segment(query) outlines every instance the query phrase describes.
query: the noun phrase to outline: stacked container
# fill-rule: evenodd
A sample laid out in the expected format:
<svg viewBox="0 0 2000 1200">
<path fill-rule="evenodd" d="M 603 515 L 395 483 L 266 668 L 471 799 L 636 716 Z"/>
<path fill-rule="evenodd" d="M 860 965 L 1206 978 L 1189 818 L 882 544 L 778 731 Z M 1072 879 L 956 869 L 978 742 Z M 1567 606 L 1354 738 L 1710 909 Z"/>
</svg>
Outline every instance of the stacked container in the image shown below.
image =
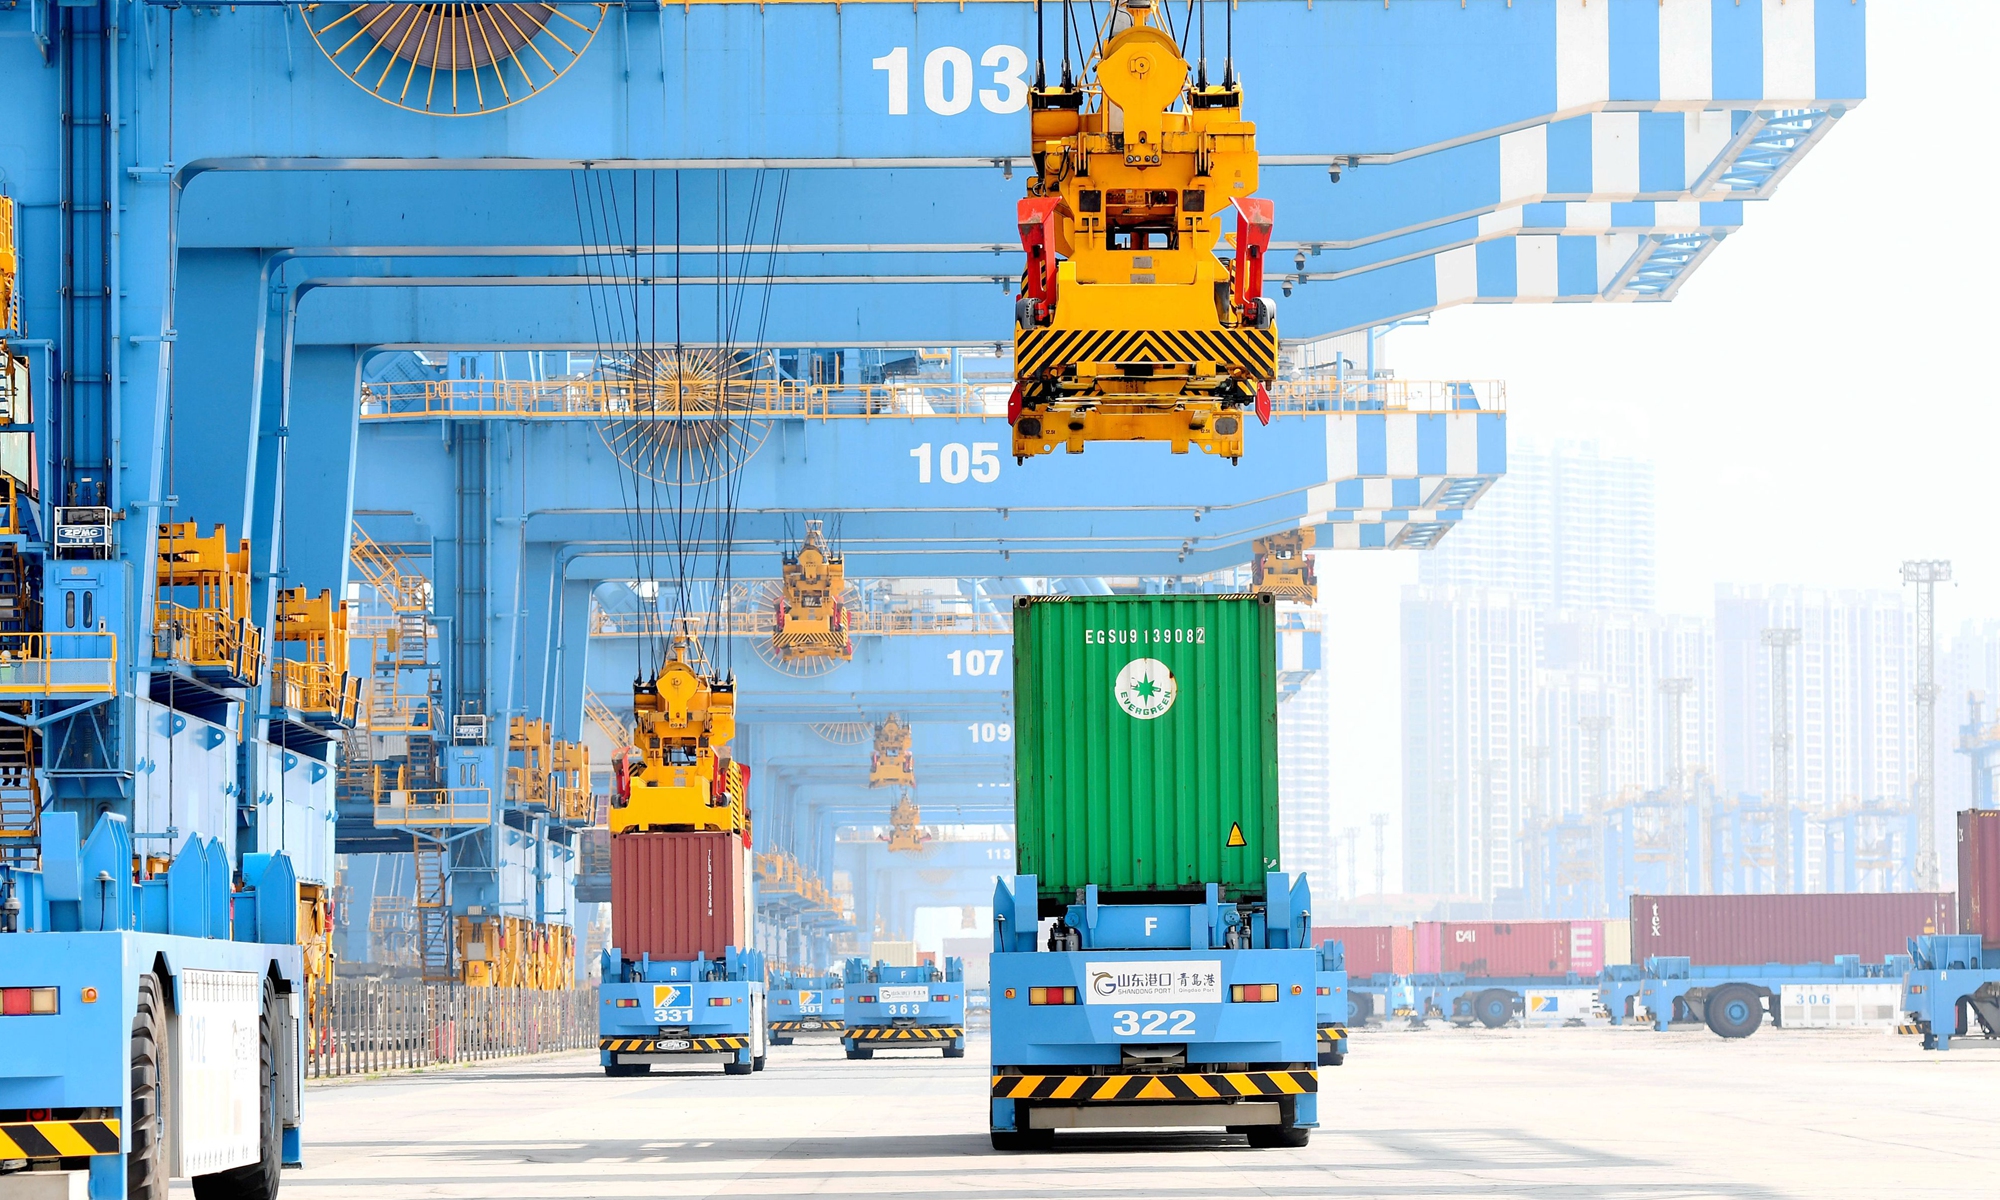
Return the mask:
<svg viewBox="0 0 2000 1200">
<path fill-rule="evenodd" d="M 737 834 L 712 832 L 628 833 L 611 838 L 613 943 L 627 959 L 675 960 L 718 957 L 728 948 L 748 945 L 750 907 L 748 851 Z"/>
<path fill-rule="evenodd" d="M 1454 973 L 1477 977 L 1512 978 L 1562 977 L 1571 973 L 1596 974 L 1600 923 L 1560 921 L 1466 921 L 1458 922 L 1417 922 L 1414 927 L 1416 975 Z M 1580 941 L 1583 961 L 1579 966 L 1576 951 Z"/>
<path fill-rule="evenodd" d="M 1963 933 L 1980 935 L 1984 949 L 2000 949 L 2000 810 L 1963 810 L 1958 815 L 1959 891 L 1959 928 Z"/>
<path fill-rule="evenodd" d="M 1412 930 L 1406 926 L 1315 926 L 1312 931 L 1313 945 L 1319 946 L 1330 940 L 1340 940 L 1344 945 L 1346 972 L 1350 979 L 1364 981 L 1375 975 L 1406 975 L 1415 971 Z"/>
<path fill-rule="evenodd" d="M 1907 954 L 1909 938 L 1955 932 L 1955 903 L 1951 893 L 1830 894 L 1632 896 L 1630 917 L 1633 958 L 1638 964 L 1653 956 L 1682 956 L 1695 966 L 1728 965 L 1832 963 L 1837 955 L 1859 955 L 1863 962 L 1878 963 L 1886 956 Z"/>
</svg>

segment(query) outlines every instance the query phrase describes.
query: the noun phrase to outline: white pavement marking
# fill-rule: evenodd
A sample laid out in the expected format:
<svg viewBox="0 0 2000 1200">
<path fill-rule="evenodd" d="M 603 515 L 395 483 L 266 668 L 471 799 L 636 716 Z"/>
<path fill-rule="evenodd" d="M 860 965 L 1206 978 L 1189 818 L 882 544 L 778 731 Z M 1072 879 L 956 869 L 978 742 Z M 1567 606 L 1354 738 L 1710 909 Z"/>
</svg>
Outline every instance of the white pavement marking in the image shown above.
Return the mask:
<svg viewBox="0 0 2000 1200">
<path fill-rule="evenodd" d="M 1991 1187 L 2000 1158 L 1990 1122 L 2000 1057 L 1971 1053 L 1925 1056 L 1913 1040 L 1865 1030 L 1763 1031 L 1731 1043 L 1703 1031 L 1656 1033 L 1643 1029 L 1463 1030 L 1437 1026 L 1423 1033 L 1356 1031 L 1346 1066 L 1321 1068 L 1321 1128 L 1303 1151 L 1254 1151 L 1226 1134 L 1066 1135 L 1052 1155 L 994 1154 L 987 1143 L 987 1043 L 977 1036 L 966 1060 L 942 1060 L 935 1051 L 879 1051 L 871 1062 L 847 1062 L 836 1045 L 774 1046 L 765 1073 L 726 1078 L 713 1068 L 607 1080 L 589 1053 L 309 1090 L 305 1171 L 287 1172 L 283 1191 L 294 1200 L 433 1196 L 552 1200 L 577 1197 L 975 1197 L 979 1200 L 1031 1200 L 1052 1196 L 1160 1200 L 1254 1197 L 1490 1197 L 1603 1198 L 1971 1196 Z"/>
</svg>

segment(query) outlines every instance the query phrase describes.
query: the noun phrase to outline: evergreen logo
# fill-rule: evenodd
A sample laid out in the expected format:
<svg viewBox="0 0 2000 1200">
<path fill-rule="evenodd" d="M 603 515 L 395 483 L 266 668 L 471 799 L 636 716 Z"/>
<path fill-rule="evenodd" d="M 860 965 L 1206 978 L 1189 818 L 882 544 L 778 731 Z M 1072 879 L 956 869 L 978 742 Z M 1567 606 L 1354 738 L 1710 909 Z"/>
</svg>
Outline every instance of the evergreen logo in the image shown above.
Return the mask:
<svg viewBox="0 0 2000 1200">
<path fill-rule="evenodd" d="M 1163 715 L 1173 706 L 1177 693 L 1177 685 L 1172 673 L 1164 663 L 1152 658 L 1138 658 L 1127 663 L 1119 672 L 1114 683 L 1114 694 L 1121 708 L 1136 719 L 1149 720 Z"/>
</svg>

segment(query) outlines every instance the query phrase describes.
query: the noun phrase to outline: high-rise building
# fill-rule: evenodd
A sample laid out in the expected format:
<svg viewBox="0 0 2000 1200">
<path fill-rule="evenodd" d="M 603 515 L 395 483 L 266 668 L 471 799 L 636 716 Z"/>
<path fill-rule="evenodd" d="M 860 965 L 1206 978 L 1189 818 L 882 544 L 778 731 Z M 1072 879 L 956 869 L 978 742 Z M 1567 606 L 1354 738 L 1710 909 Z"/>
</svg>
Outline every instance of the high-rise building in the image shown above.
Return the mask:
<svg viewBox="0 0 2000 1200">
<path fill-rule="evenodd" d="M 1494 589 L 1407 588 L 1402 602 L 1404 814 L 1404 890 L 1491 898 L 1495 890 L 1523 886 L 1517 840 L 1528 785 L 1524 750 L 1534 736 L 1533 701 L 1541 625 L 1537 610 L 1511 593 Z"/>
<path fill-rule="evenodd" d="M 2000 716 L 2000 620 L 1963 621 L 1942 652 L 1936 669 L 1939 688 L 1936 774 L 1938 805 L 1941 814 L 1952 814 L 1973 804 L 1972 772 L 1975 764 L 1969 755 L 1958 753 L 1962 728 L 1972 717 L 1967 698 L 1974 693 L 1980 695 L 1980 723 L 1989 729 Z M 1955 872 L 1955 855 L 1947 851 L 1940 854 L 1941 864 L 1948 878 Z M 1940 847 L 1951 844 L 1941 840 Z"/>
<path fill-rule="evenodd" d="M 1654 616 L 1653 465 L 1641 459 L 1603 455 L 1594 443 L 1558 442 L 1551 450 L 1531 446 L 1510 452 L 1509 474 L 1454 533 L 1420 559 L 1418 587 L 1407 589 L 1402 605 L 1405 889 L 1491 899 L 1528 882 L 1521 833 L 1529 816 L 1588 811 L 1601 789 L 1665 778 L 1664 727 L 1658 719 L 1657 680 L 1676 675 L 1696 681 L 1684 702 L 1683 743 L 1689 758 L 1700 759 L 1709 727 L 1703 623 Z"/>
<path fill-rule="evenodd" d="M 1352 892 L 1352 881 L 1340 880 L 1331 810 L 1332 777 L 1329 729 L 1329 684 L 1326 671 L 1315 671 L 1295 692 L 1281 699 L 1278 711 L 1279 784 L 1281 799 L 1280 843 L 1282 868 L 1290 873 L 1306 873 L 1317 901 L 1328 904 L 1341 892 Z"/>
<path fill-rule="evenodd" d="M 1496 589 L 1508 592 L 1537 611 L 1548 613 L 1571 611 L 1652 612 L 1655 605 L 1654 465 L 1643 459 L 1603 455 L 1594 442 L 1558 441 L 1551 450 L 1530 445 L 1510 449 L 1507 475 L 1459 527 L 1419 560 L 1419 583 L 1427 588 Z"/>
<path fill-rule="evenodd" d="M 1762 636 L 1766 629 L 1798 629 L 1787 667 L 1790 738 L 1788 801 L 1815 810 L 1851 803 L 1907 799 L 1912 755 L 1914 621 L 1902 595 L 1895 591 L 1834 590 L 1808 587 L 1718 585 L 1716 593 L 1715 659 L 1718 694 L 1718 788 L 1726 795 L 1767 792 L 1773 785 L 1771 684 L 1773 651 Z"/>
<path fill-rule="evenodd" d="M 1627 789 L 1652 790 L 1672 784 L 1678 762 L 1683 784 L 1713 764 L 1715 723 L 1711 625 L 1698 617 L 1599 611 L 1567 614 L 1548 623 L 1543 638 L 1543 671 L 1538 678 L 1538 746 L 1547 747 L 1547 767 L 1536 791 L 1546 817 L 1590 814 Z M 1679 746 L 1672 745 L 1678 707 Z"/>
</svg>

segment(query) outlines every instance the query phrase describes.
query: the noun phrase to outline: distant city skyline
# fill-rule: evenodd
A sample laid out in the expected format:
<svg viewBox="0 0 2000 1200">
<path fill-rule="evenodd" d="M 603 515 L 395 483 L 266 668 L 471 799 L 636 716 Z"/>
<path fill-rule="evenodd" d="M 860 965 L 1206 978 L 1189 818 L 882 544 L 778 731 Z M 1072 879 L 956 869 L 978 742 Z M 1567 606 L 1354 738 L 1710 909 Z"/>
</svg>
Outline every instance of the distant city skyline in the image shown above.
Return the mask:
<svg viewBox="0 0 2000 1200">
<path fill-rule="evenodd" d="M 1984 77 L 1973 65 L 2000 23 L 1993 4 L 1881 4 L 1869 11 L 1869 95 L 1667 304 L 1463 306 L 1385 337 L 1377 357 L 1406 379 L 1503 379 L 1514 440 L 1594 439 L 1606 453 L 1644 454 L 1656 465 L 1657 608 L 1669 614 L 1709 612 L 1716 583 L 1896 590 L 1904 558 L 1950 558 L 1955 582 L 1937 590 L 1939 637 L 2000 617 L 2000 559 L 1992 462 L 2000 437 L 1988 352 L 2000 315 L 1989 287 L 2000 248 L 1963 232 L 1985 219 L 1997 164 L 1991 155 L 1965 152 L 1962 132 L 1936 115 L 1977 106 Z M 1401 652 L 1396 630 L 1402 587 L 1418 581 L 1421 555 L 1323 554 L 1320 565 L 1328 638 L 1336 820 L 1363 825 L 1372 808 L 1393 806 L 1392 846 L 1402 819 Z M 1940 744 L 1936 770 L 1941 805 L 1965 787 L 1966 760 Z M 1926 220 L 1910 220 L 1910 179 L 1887 164 L 1923 162 Z M 1965 704 L 1947 693 L 1939 699 L 1940 719 L 1955 737 Z"/>
<path fill-rule="evenodd" d="M 1531 828 L 1666 788 L 1674 781 L 1726 805 L 1765 804 L 1774 793 L 1772 694 L 1782 639 L 1789 746 L 1784 801 L 1806 822 L 1793 866 L 1717 872 L 1797 888 L 1837 887 L 1843 878 L 1908 880 L 1915 846 L 1898 839 L 1899 875 L 1857 874 L 1845 855 L 1837 814 L 1892 810 L 1911 802 L 1922 731 L 1915 729 L 1915 599 L 1905 589 L 1839 589 L 1800 584 L 1717 584 L 1705 615 L 1653 612 L 1654 465 L 1641 457 L 1604 454 L 1589 441 L 1517 447 L 1508 476 L 1443 545 L 1423 557 L 1400 602 L 1401 819 L 1405 891 L 1468 897 L 1502 906 L 1533 877 Z M 2000 703 L 2000 620 L 1939 629 L 1939 701 L 1933 753 L 1937 780 L 1937 845 L 1950 847 L 1952 814 L 1971 796 L 1970 765 L 1954 754 L 1970 688 Z M 1947 885 L 1956 864 L 1942 862 Z"/>
</svg>

